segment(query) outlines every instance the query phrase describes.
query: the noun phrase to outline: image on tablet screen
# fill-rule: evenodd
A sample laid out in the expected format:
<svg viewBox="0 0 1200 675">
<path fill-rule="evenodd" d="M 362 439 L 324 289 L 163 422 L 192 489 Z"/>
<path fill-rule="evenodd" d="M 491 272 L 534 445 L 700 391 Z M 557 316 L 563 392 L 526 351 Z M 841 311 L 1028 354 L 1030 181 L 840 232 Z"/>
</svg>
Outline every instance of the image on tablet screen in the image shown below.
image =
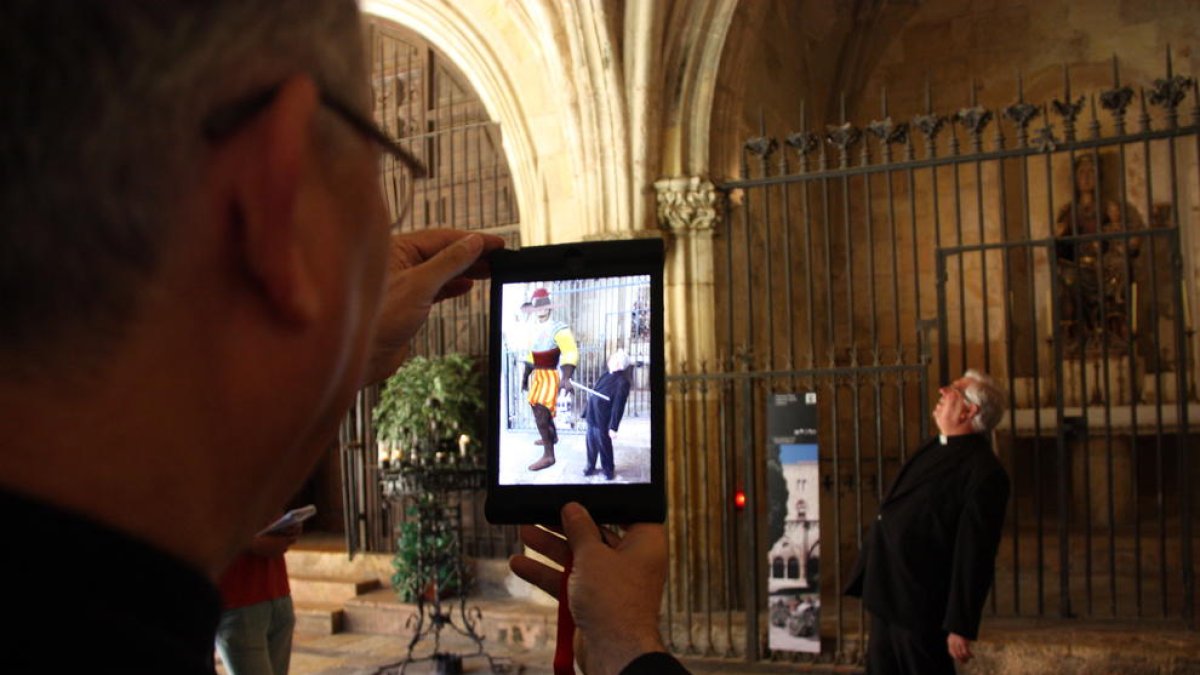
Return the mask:
<svg viewBox="0 0 1200 675">
<path fill-rule="evenodd" d="M 499 485 L 601 485 L 651 483 L 651 402 L 650 397 L 651 311 L 649 274 L 569 280 L 509 282 L 501 287 L 501 346 L 503 354 L 500 376 L 498 479 Z"/>
</svg>

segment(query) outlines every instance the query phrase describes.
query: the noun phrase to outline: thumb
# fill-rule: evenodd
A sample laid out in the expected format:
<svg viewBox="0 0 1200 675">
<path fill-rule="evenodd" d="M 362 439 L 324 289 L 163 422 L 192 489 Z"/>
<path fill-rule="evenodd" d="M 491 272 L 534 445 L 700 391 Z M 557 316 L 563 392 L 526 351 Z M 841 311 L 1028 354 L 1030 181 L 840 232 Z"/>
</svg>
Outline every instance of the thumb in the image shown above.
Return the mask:
<svg viewBox="0 0 1200 675">
<path fill-rule="evenodd" d="M 477 234 L 471 234 L 446 247 L 417 267 L 421 270 L 420 277 L 427 283 L 431 295 L 436 294 L 444 285 L 463 274 L 467 269 L 479 259 L 483 249 L 483 238 Z"/>
<path fill-rule="evenodd" d="M 563 531 L 571 548 L 573 556 L 577 557 L 577 553 L 584 547 L 593 544 L 602 542 L 598 527 L 585 508 L 576 502 L 570 502 L 563 507 L 560 514 L 562 522 Z"/>
</svg>

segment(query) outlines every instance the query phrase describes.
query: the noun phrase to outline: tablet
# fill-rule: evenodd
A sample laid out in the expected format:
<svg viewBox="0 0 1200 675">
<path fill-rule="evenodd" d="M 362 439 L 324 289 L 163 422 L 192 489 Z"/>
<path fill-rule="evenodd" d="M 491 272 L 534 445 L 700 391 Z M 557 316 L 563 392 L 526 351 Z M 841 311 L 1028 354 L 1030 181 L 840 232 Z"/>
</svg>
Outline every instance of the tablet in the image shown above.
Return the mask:
<svg viewBox="0 0 1200 675">
<path fill-rule="evenodd" d="M 663 316 L 662 303 L 663 245 L 659 239 L 571 244 L 496 251 L 491 258 L 492 277 L 490 318 L 488 486 L 485 513 L 492 523 L 558 523 L 561 506 L 570 501 L 580 501 L 600 523 L 660 522 L 665 518 Z"/>
</svg>

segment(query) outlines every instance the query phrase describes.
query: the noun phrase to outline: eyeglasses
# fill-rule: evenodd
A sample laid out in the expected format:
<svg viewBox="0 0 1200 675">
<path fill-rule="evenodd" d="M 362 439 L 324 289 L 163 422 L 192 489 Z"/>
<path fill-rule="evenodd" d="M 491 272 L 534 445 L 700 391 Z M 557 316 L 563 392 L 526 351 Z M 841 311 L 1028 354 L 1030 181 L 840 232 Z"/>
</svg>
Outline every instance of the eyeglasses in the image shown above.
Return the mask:
<svg viewBox="0 0 1200 675">
<path fill-rule="evenodd" d="M 952 391 L 957 392 L 962 401 L 970 405 L 978 405 L 968 394 L 966 388 L 957 385 L 949 384 L 942 388 L 943 391 Z"/>
<path fill-rule="evenodd" d="M 414 180 L 424 178 L 429 174 L 425 165 L 407 150 L 396 143 L 373 123 L 358 113 L 348 104 L 322 88 L 319 92 L 319 103 L 338 116 L 344 123 L 381 148 L 384 152 L 402 165 L 409 174 L 405 183 L 407 198 L 400 206 L 401 214 L 394 227 L 404 220 L 404 216 L 411 207 Z M 204 137 L 210 142 L 217 142 L 226 138 L 268 106 L 278 94 L 282 86 L 278 84 L 259 91 L 214 112 L 205 119 L 202 126 Z"/>
</svg>

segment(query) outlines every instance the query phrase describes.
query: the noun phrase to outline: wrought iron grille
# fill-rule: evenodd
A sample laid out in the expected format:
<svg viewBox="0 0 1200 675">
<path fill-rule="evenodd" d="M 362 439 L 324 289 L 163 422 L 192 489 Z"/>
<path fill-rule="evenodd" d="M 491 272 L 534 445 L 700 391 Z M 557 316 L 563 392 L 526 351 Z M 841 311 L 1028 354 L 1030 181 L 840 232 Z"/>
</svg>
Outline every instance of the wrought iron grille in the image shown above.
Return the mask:
<svg viewBox="0 0 1200 675">
<path fill-rule="evenodd" d="M 519 218 L 512 190 L 512 180 L 502 147 L 500 126 L 491 120 L 464 76 L 417 34 L 373 16 L 368 23 L 376 120 L 382 129 L 426 164 L 430 175 L 410 187 L 402 183 L 408 176 L 394 160 L 384 159 L 381 186 L 394 216 L 410 194 L 413 200 L 407 227 L 416 230 L 442 227 L 485 231 L 503 237 L 511 248 L 519 247 Z M 395 527 L 405 519 L 401 495 L 385 496 L 370 420 L 377 392 L 369 388 L 358 394 L 355 406 L 343 424 L 339 439 L 347 546 L 351 554 L 358 551 L 392 552 Z M 487 360 L 488 283 L 478 283 L 470 293 L 438 304 L 412 343 L 412 354 L 428 356 L 459 353 L 477 357 L 481 365 Z M 519 547 L 515 527 L 493 527 L 484 519 L 482 492 L 464 489 L 461 494 L 464 553 L 474 556 L 505 557 Z"/>
<path fill-rule="evenodd" d="M 741 175 L 720 185 L 729 205 L 716 247 L 719 360 L 669 374 L 673 553 L 666 634 L 677 651 L 745 658 L 861 662 L 866 628 L 862 606 L 839 593 L 883 494 L 909 454 L 929 432 L 930 403 L 936 386 L 970 367 L 987 370 L 1007 386 L 1010 412 L 993 438 L 1013 485 L 989 614 L 1025 617 L 1164 619 L 1194 624 L 1196 596 L 1192 514 L 1197 506 L 1194 417 L 1197 413 L 1195 335 L 1185 283 L 1196 267 L 1200 109 L 1196 81 L 1173 73 L 1168 59 L 1166 76 L 1137 89 L 1117 81 L 1099 92 L 1072 95 L 1068 72 L 1062 97 L 1041 105 L 1026 102 L 1018 80 L 1013 103 L 998 109 L 974 101 L 949 114 L 927 109 L 903 122 L 884 114 L 863 126 L 844 119 L 817 132 L 806 127 L 774 138 L 764 128 L 744 145 Z M 821 656 L 804 656 L 767 650 L 765 509 L 766 400 L 775 393 L 815 391 L 820 402 Z M 739 488 L 749 497 L 743 512 L 731 500 Z"/>
<path fill-rule="evenodd" d="M 649 414 L 649 375 L 648 368 L 650 353 L 648 312 L 650 305 L 647 285 L 634 283 L 627 279 L 615 279 L 570 280 L 531 284 L 524 295 L 529 296 L 535 287 L 546 287 L 555 303 L 554 316 L 569 325 L 579 346 L 579 360 L 573 379 L 587 386 L 594 384 L 607 370 L 607 359 L 618 349 L 624 349 L 629 358 L 631 387 L 624 414 L 634 419 Z M 504 377 L 509 386 L 502 409 L 507 411 L 507 429 L 535 431 L 533 415 L 521 387 L 521 377 Z M 586 428 L 581 422 L 587 396 L 583 391 L 571 391 L 569 404 L 564 406 L 560 396 L 561 411 L 556 422 L 558 433 L 583 434 Z M 521 374 L 526 353 L 505 350 L 504 367 L 511 373 Z"/>
</svg>

